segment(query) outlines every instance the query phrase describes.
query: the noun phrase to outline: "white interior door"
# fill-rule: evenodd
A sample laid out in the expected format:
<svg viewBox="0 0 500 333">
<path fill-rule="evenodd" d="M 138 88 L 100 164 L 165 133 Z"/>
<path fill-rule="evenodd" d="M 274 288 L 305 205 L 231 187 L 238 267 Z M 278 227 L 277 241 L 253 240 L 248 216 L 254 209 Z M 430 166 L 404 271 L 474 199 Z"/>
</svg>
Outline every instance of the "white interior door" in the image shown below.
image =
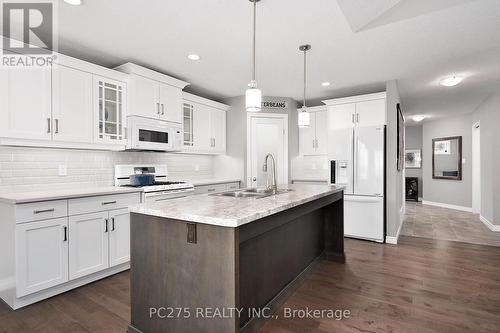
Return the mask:
<svg viewBox="0 0 500 333">
<path fill-rule="evenodd" d="M 384 126 L 376 127 L 360 127 L 356 129 L 355 140 L 354 187 L 354 193 L 360 195 L 375 195 L 382 196 L 384 192 Z"/>
<path fill-rule="evenodd" d="M 288 184 L 288 119 L 287 115 L 278 115 L 274 116 L 260 115 L 249 115 L 249 124 L 248 139 L 249 147 L 247 147 L 248 155 L 248 184 L 254 187 L 261 187 L 272 183 L 272 163 L 270 158 L 267 173 L 263 171 L 264 160 L 266 155 L 270 153 L 274 156 L 276 163 L 276 172 L 277 184 Z"/>
<path fill-rule="evenodd" d="M 68 253 L 67 230 L 67 218 L 59 218 L 39 222 L 25 223 L 16 225 L 16 294 L 18 298 L 68 281 Z"/>
<path fill-rule="evenodd" d="M 89 143 L 93 142 L 93 104 L 92 91 L 93 83 L 92 74 L 65 66 L 59 65 L 53 69 L 52 87 L 53 109 L 53 136 L 54 140 L 72 142 L 82 142 Z"/>
<path fill-rule="evenodd" d="M 107 226 L 108 218 L 108 212 L 100 212 L 98 213 L 86 214 L 75 216 L 71 216 L 69 222 L 69 278 L 74 279 L 103 270 L 108 268 L 108 243 L 109 223 Z"/>
<path fill-rule="evenodd" d="M 116 210 L 109 212 L 110 225 L 109 226 L 109 266 L 111 267 L 130 261 L 130 216 L 128 208 L 123 208 L 125 209 Z"/>
<path fill-rule="evenodd" d="M 472 141 L 472 168 L 473 172 L 472 177 L 473 189 L 472 201 L 473 214 L 481 214 L 481 168 L 480 129 L 480 124 L 478 123 L 473 126 Z"/>
<path fill-rule="evenodd" d="M 18 67 L 14 68 L 0 68 L 0 136 L 10 138 L 45 140 L 51 140 L 52 136 L 51 115 L 51 69 L 43 67 L 37 68 L 25 68 Z"/>
</svg>

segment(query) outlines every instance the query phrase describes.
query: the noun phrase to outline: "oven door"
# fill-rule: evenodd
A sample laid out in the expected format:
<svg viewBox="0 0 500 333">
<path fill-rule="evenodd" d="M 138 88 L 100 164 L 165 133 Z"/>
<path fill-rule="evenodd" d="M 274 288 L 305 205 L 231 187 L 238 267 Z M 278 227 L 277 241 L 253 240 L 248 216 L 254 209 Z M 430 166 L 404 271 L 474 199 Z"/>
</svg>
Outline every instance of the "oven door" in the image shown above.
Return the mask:
<svg viewBox="0 0 500 333">
<path fill-rule="evenodd" d="M 171 123 L 159 120 L 137 117 L 129 117 L 129 136 L 127 149 L 132 150 L 142 150 L 165 151 L 173 151 L 177 149 L 175 143 L 177 134 L 175 130 L 176 124 Z"/>
<path fill-rule="evenodd" d="M 177 198 L 180 198 L 190 196 L 194 194 L 194 189 L 179 189 L 181 190 L 161 191 L 155 192 L 145 193 L 145 203 L 148 204 L 154 204 L 159 202 Z"/>
</svg>

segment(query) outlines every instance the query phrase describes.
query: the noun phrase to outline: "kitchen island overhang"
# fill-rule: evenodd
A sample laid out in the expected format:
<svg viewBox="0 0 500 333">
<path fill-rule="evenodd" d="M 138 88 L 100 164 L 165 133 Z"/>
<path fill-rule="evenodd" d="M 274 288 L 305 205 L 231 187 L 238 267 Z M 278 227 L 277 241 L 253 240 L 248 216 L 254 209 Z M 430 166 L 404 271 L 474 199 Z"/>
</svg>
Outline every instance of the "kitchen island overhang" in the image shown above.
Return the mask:
<svg viewBox="0 0 500 333">
<path fill-rule="evenodd" d="M 139 206 L 131 210 L 131 322 L 128 332 L 229 332 L 252 331 L 271 315 L 297 286 L 301 279 L 318 259 L 345 262 L 343 234 L 343 188 L 323 185 L 290 185 L 291 192 L 261 199 L 229 198 L 210 196 L 198 196 L 174 200 L 151 207 Z M 202 223 L 204 214 L 207 219 Z M 191 205 L 192 209 L 186 210 Z"/>
</svg>

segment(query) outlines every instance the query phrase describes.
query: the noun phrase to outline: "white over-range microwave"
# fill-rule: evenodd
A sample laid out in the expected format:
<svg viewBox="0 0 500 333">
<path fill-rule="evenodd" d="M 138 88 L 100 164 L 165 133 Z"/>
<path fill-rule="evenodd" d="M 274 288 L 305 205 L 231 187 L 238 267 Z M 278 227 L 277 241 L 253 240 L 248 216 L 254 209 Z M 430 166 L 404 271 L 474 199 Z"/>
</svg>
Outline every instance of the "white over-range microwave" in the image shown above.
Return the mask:
<svg viewBox="0 0 500 333">
<path fill-rule="evenodd" d="M 128 130 L 127 150 L 152 151 L 181 151 L 183 142 L 182 143 L 183 136 L 181 124 L 169 122 L 161 120 L 135 116 L 130 116 L 128 119 Z"/>
</svg>

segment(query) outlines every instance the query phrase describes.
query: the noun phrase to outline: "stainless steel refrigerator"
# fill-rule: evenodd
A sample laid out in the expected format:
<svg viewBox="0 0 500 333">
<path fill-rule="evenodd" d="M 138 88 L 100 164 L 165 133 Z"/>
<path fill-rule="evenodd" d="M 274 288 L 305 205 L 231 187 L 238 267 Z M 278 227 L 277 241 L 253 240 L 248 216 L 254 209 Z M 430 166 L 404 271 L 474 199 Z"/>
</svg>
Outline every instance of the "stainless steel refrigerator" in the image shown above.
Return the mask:
<svg viewBox="0 0 500 333">
<path fill-rule="evenodd" d="M 340 129 L 329 131 L 330 182 L 335 184 L 345 186 L 344 209 L 344 228 L 345 236 L 379 242 L 384 242 L 385 233 L 385 126 L 375 126 L 371 127 L 360 127 Z"/>
</svg>

